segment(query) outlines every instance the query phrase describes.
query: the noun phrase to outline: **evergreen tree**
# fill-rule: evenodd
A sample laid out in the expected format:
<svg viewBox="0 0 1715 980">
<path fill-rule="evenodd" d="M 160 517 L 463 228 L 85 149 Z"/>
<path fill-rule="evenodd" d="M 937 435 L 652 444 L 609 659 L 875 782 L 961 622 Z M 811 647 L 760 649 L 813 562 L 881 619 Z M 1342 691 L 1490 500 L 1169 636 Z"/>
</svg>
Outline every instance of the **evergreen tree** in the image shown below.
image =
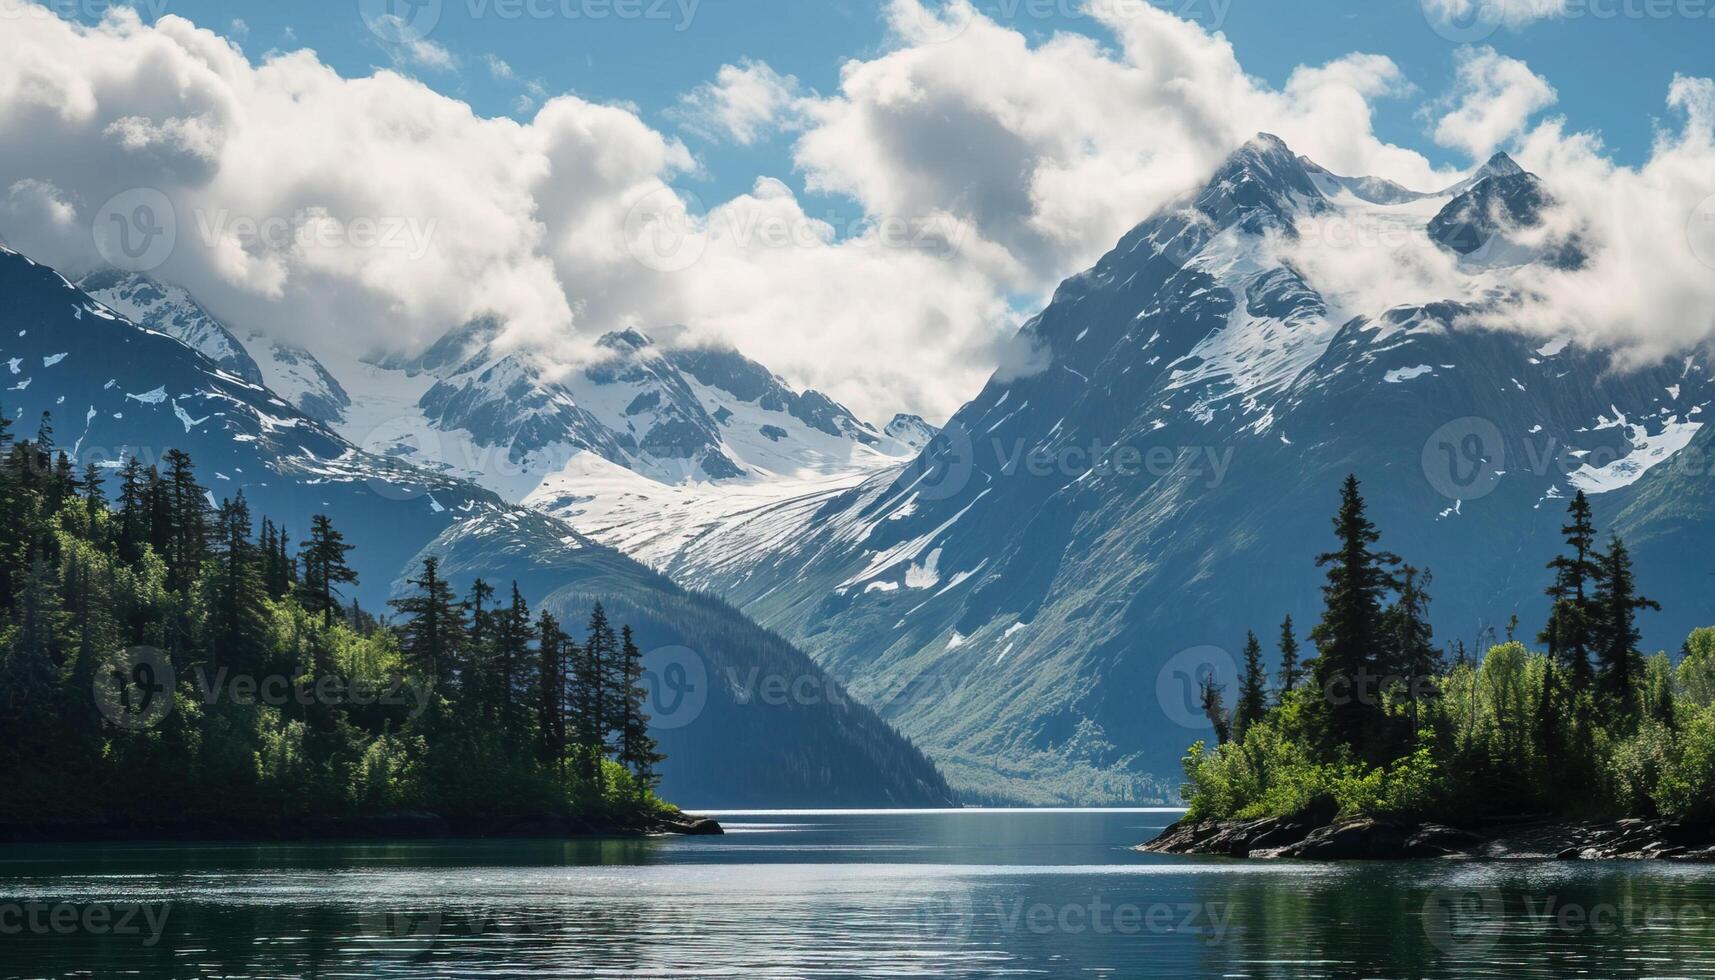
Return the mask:
<svg viewBox="0 0 1715 980">
<path fill-rule="evenodd" d="M 431 680 L 442 693 L 451 690 L 455 661 L 462 651 L 466 627 L 463 610 L 450 585 L 439 574 L 439 558 L 430 555 L 424 559 L 419 577 L 407 581 L 419 591 L 414 595 L 390 601 L 389 605 L 408 619 L 400 626 L 401 645 L 406 657 L 408 669 L 418 678 Z"/>
<path fill-rule="evenodd" d="M 492 604 L 496 590 L 484 580 L 479 578 L 474 581 L 464 606 L 469 612 L 469 630 L 464 657 L 460 663 L 460 691 L 468 709 L 482 718 L 485 724 L 492 726 L 498 722 L 501 700 L 497 682 L 494 619 Z"/>
<path fill-rule="evenodd" d="M 622 629 L 621 654 L 623 685 L 621 690 L 623 709 L 619 735 L 620 743 L 618 761 L 630 770 L 640 790 L 653 790 L 660 782 L 655 768 L 666 758 L 658 750 L 657 742 L 648 734 L 649 718 L 645 711 L 648 693 L 642 684 L 644 673 L 641 653 L 634 640 L 631 626 Z"/>
<path fill-rule="evenodd" d="M 118 535 L 120 554 L 129 563 L 139 559 L 150 538 L 149 523 L 150 517 L 145 477 L 140 461 L 132 455 L 122 468 L 119 501 Z"/>
<path fill-rule="evenodd" d="M 86 465 L 81 485 L 84 493 L 86 520 L 92 536 L 96 533 L 96 524 L 99 518 L 104 517 L 107 511 L 107 501 L 103 489 L 105 482 L 98 467 L 92 462 Z"/>
<path fill-rule="evenodd" d="M 566 689 L 568 681 L 568 661 L 571 655 L 570 638 L 561 628 L 559 622 L 545 610 L 540 615 L 538 626 L 538 657 L 536 711 L 539 740 L 539 757 L 543 763 L 559 767 L 566 756 Z"/>
<path fill-rule="evenodd" d="M 1279 649 L 1281 657 L 1281 665 L 1279 677 L 1279 702 L 1283 703 L 1286 695 L 1297 688 L 1300 682 L 1299 643 L 1296 637 L 1292 618 L 1288 614 L 1281 627 Z"/>
<path fill-rule="evenodd" d="M 243 671 L 256 671 L 263 661 L 262 644 L 267 628 L 267 613 L 257 551 L 251 540 L 251 515 L 243 494 L 239 492 L 234 500 L 223 501 L 216 514 L 213 556 L 215 568 L 211 583 L 212 593 L 209 609 L 214 627 L 209 660 L 214 667 L 227 666 Z"/>
<path fill-rule="evenodd" d="M 1551 598 L 1550 620 L 1538 637 L 1547 646 L 1550 654 L 1568 667 L 1572 689 L 1577 692 L 1588 691 L 1592 676 L 1590 659 L 1597 616 L 1590 595 L 1601 575 L 1601 567 L 1596 563 L 1595 534 L 1591 509 L 1587 496 L 1580 489 L 1568 507 L 1569 521 L 1562 529 L 1569 552 L 1553 559 L 1548 566 L 1556 575 L 1546 594 Z"/>
<path fill-rule="evenodd" d="M 1384 639 L 1384 599 L 1396 584 L 1392 570 L 1399 558 L 1375 548 L 1381 536 L 1368 518 L 1356 476 L 1348 476 L 1342 491 L 1342 502 L 1334 522 L 1339 548 L 1318 557 L 1317 566 L 1327 568 L 1323 617 L 1311 634 L 1319 654 L 1311 670 L 1321 697 L 1313 702 L 1325 752 L 1336 754 L 1345 747 L 1370 756 L 1384 749 L 1380 738 L 1384 717 L 1374 689 L 1365 689 L 1381 676 L 1378 667 Z"/>
<path fill-rule="evenodd" d="M 578 726 L 580 754 L 587 778 L 600 790 L 602 786 L 600 762 L 610 752 L 610 737 L 615 727 L 616 707 L 614 701 L 613 666 L 618 656 L 617 638 L 602 604 L 597 602 L 588 624 L 585 642 L 575 663 L 575 680 L 579 698 Z"/>
<path fill-rule="evenodd" d="M 499 617 L 498 638 L 500 686 L 503 696 L 501 707 L 502 728 L 510 745 L 524 747 L 529 741 L 527 705 L 535 666 L 529 656 L 529 645 L 532 632 L 528 604 L 514 580 L 509 604 Z"/>
<path fill-rule="evenodd" d="M 1244 674 L 1241 682 L 1239 698 L 1234 710 L 1232 726 L 1234 740 L 1242 741 L 1246 732 L 1251 725 L 1263 719 L 1267 711 L 1266 684 L 1266 674 L 1262 662 L 1260 644 L 1254 632 L 1249 632 L 1244 650 Z"/>
<path fill-rule="evenodd" d="M 1599 688 L 1611 711 L 1629 726 L 1635 724 L 1640 711 L 1639 686 L 1642 658 L 1637 648 L 1641 635 L 1636 625 L 1636 613 L 1643 610 L 1660 611 L 1660 604 L 1637 594 L 1630 555 L 1621 538 L 1613 536 L 1607 549 L 1598 558 L 1600 573 L 1593 602 L 1595 627 L 1592 633 L 1595 652 L 1600 662 Z"/>
<path fill-rule="evenodd" d="M 1432 695 L 1427 685 L 1446 668 L 1440 653 L 1434 643 L 1433 630 L 1428 617 L 1430 599 L 1427 590 L 1432 580 L 1430 573 L 1405 564 L 1400 572 L 1398 596 L 1387 614 L 1389 633 L 1389 663 L 1383 666 L 1386 671 L 1404 679 L 1409 711 L 1410 733 L 1414 743 L 1420 731 L 1421 700 Z"/>
<path fill-rule="evenodd" d="M 1201 706 L 1205 716 L 1215 730 L 1218 745 L 1224 745 L 1232 739 L 1232 722 L 1230 714 L 1224 704 L 1224 688 L 1216 683 L 1212 675 L 1206 675 L 1199 678 L 1199 693 Z"/>
<path fill-rule="evenodd" d="M 197 578 L 206 552 L 208 529 L 206 492 L 196 481 L 190 456 L 180 449 L 171 449 L 164 456 L 168 469 L 162 489 L 165 498 L 158 506 L 164 506 L 166 523 L 163 555 L 167 561 L 170 587 L 183 591 Z"/>
<path fill-rule="evenodd" d="M 331 626 L 335 614 L 341 610 L 342 591 L 340 586 L 358 584 L 358 575 L 349 565 L 346 556 L 355 546 L 346 543 L 343 535 L 336 529 L 327 515 L 315 515 L 312 519 L 310 537 L 301 546 L 300 561 L 303 571 L 303 581 L 298 588 L 299 602 L 305 609 L 322 617 L 324 626 Z M 280 578 L 289 579 L 289 573 L 282 567 Z M 281 547 L 285 543 L 282 534 Z"/>
<path fill-rule="evenodd" d="M 42 556 L 35 556 L 21 578 L 7 658 L 0 669 L 0 714 L 16 719 L 42 718 L 52 713 L 58 704 L 57 690 L 58 666 L 64 659 L 69 618 L 62 605 L 58 576 Z"/>
</svg>

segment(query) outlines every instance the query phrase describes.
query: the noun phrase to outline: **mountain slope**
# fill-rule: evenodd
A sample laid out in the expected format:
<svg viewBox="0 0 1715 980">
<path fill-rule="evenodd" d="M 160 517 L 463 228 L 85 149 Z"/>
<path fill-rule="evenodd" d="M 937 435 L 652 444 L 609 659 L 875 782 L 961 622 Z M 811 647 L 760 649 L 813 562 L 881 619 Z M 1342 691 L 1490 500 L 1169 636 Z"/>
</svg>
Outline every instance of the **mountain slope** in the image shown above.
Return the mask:
<svg viewBox="0 0 1715 980">
<path fill-rule="evenodd" d="M 1465 639 L 1517 612 L 1525 625 L 1538 624 L 1565 500 L 1577 487 L 1594 493 L 1603 519 L 1622 511 L 1644 477 L 1697 434 L 1712 396 L 1707 371 L 1676 363 L 1621 374 L 1607 353 L 1470 326 L 1498 267 L 1566 253 L 1487 247 L 1533 226 L 1548 195 L 1505 157 L 1443 194 L 1421 194 L 1328 173 L 1263 135 L 1234 154 L 1201 192 L 1139 225 L 1091 270 L 1067 280 L 1023 332 L 1052 362 L 1035 376 L 991 381 L 918 460 L 846 490 L 758 509 L 694 537 L 661 566 L 678 580 L 715 591 L 801 645 L 930 751 L 959 787 L 1042 800 L 1170 799 L 1184 745 L 1209 733 L 1189 700 L 1189 667 L 1212 666 L 1230 681 L 1247 628 L 1270 637 L 1288 612 L 1306 633 L 1317 615 L 1320 579 L 1312 558 L 1327 546 L 1340 480 L 1357 472 L 1388 547 L 1436 573 L 1433 614 L 1442 640 Z M 1283 254 L 1329 217 L 1367 228 L 1412 227 L 1430 249 L 1431 223 L 1448 210 L 1467 219 L 1456 243 L 1485 253 L 1486 266 L 1471 266 L 1472 294 L 1447 302 L 1369 310 L 1322 292 Z M 1706 597 L 1645 623 L 1649 643 L 1668 645 L 1715 609 Z M 601 530 L 606 540 L 646 537 L 649 518 Z M 1644 591 L 1675 570 L 1641 566 Z"/>
<path fill-rule="evenodd" d="M 364 580 L 356 598 L 377 610 L 421 557 L 436 553 L 461 589 L 479 575 L 501 584 L 517 579 L 530 599 L 577 625 L 597 599 L 637 626 L 643 648 L 688 646 L 671 657 L 702 672 L 701 711 L 658 718 L 659 735 L 669 756 L 664 785 L 667 795 L 693 805 L 926 804 L 945 802 L 946 788 L 934 767 L 865 708 L 851 703 L 803 654 L 713 598 L 691 593 L 548 516 L 511 505 L 475 485 L 363 452 L 262 385 L 243 380 L 170 335 L 133 324 L 49 269 L 0 248 L 0 406 L 28 432 L 43 412 L 53 413 L 56 443 L 81 467 L 88 462 L 111 471 L 127 456 L 157 463 L 170 447 L 190 452 L 212 499 L 243 491 L 253 508 L 301 533 L 314 513 L 327 513 L 357 547 L 350 557 Z M 780 699 L 762 697 L 757 686 L 774 677 L 820 696 Z"/>
<path fill-rule="evenodd" d="M 77 285 L 100 302 L 138 324 L 166 334 L 203 353 L 224 370 L 249 383 L 266 385 L 303 413 L 327 424 L 339 422 L 351 399 L 331 373 L 308 351 L 280 344 L 254 333 L 242 341 L 182 288 L 164 284 L 142 274 L 105 270 L 86 275 Z"/>
<path fill-rule="evenodd" d="M 363 402 L 340 428 L 359 445 L 480 482 L 513 500 L 555 497 L 590 473 L 607 473 L 609 483 L 635 473 L 662 495 L 670 488 L 750 486 L 862 472 L 907 459 L 920 444 L 920 431 L 907 425 L 896 435 L 879 431 L 816 391 L 796 391 L 761 365 L 725 348 L 662 346 L 636 329 L 602 336 L 592 359 L 570 370 L 530 350 L 508 346 L 501 323 L 484 317 L 453 330 L 416 357 L 387 356 L 349 374 Z"/>
</svg>

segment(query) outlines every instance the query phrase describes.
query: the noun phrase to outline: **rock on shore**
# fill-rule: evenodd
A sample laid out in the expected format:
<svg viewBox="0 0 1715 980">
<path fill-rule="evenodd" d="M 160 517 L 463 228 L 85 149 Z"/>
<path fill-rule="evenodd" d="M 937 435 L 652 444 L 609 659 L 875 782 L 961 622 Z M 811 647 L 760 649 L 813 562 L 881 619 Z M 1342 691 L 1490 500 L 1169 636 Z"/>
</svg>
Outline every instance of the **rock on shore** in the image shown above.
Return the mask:
<svg viewBox="0 0 1715 980">
<path fill-rule="evenodd" d="M 1255 859 L 1295 859 L 1321 861 L 1431 859 L 1525 859 L 1602 860 L 1661 859 L 1715 862 L 1715 828 L 1681 821 L 1632 819 L 1606 823 L 1529 820 L 1462 829 L 1425 821 L 1376 816 L 1336 819 L 1325 812 L 1237 821 L 1179 821 L 1137 849 L 1154 853 L 1218 856 Z"/>
</svg>

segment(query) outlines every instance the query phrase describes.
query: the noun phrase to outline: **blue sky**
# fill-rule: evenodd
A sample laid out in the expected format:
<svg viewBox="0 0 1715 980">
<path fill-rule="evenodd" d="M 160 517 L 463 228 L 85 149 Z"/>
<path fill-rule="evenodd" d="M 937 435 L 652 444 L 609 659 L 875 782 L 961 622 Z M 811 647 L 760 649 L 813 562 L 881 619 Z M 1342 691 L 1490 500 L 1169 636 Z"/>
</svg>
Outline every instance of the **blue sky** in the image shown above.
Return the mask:
<svg viewBox="0 0 1715 980">
<path fill-rule="evenodd" d="M 747 191 L 759 174 L 780 178 L 803 194 L 802 181 L 793 173 L 790 132 L 744 149 L 681 131 L 669 113 L 684 93 L 713 78 L 721 66 L 747 59 L 762 61 L 823 95 L 837 91 L 843 61 L 877 56 L 888 37 L 877 0 L 641 0 L 645 17 L 596 16 L 607 0 L 537 0 L 544 8 L 579 15 L 525 16 L 502 0 L 424 0 L 439 5 L 438 20 L 427 36 L 458 60 L 450 70 L 407 67 L 418 79 L 486 115 L 529 116 L 515 106 L 526 82 L 538 81 L 550 95 L 571 92 L 593 101 L 634 103 L 653 126 L 682 135 L 706 171 L 679 183 L 714 201 Z M 1715 0 L 1672 0 L 1683 12 L 1703 9 L 1712 16 L 1638 17 L 1658 0 L 1572 0 L 1569 15 L 1483 31 L 1482 42 L 1524 62 L 1555 86 L 1561 97 L 1551 113 L 1566 116 L 1570 129 L 1600 132 L 1616 162 L 1634 165 L 1645 158 L 1673 76 L 1715 74 Z M 1466 160 L 1430 140 L 1422 105 L 1452 84 L 1457 44 L 1435 31 L 1419 0 L 1177 0 L 1157 4 L 1226 34 L 1246 70 L 1278 88 L 1297 65 L 1323 63 L 1355 51 L 1384 54 L 1399 64 L 1418 93 L 1378 103 L 1377 136 L 1420 152 L 1440 166 L 1465 166 Z M 289 4 L 256 0 L 143 0 L 144 16 L 163 9 L 236 39 L 253 58 L 273 49 L 310 48 L 348 77 L 395 65 L 385 47 L 364 27 L 357 0 Z M 1077 0 L 977 0 L 982 12 L 1038 40 L 1056 31 L 1079 31 L 1111 44 L 1111 36 L 1091 18 L 1073 13 Z M 496 79 L 486 65 L 490 54 L 510 64 L 518 80 Z M 818 211 L 846 211 L 849 202 L 809 195 L 805 201 Z M 362 0 L 377 9 L 388 0 Z"/>
<path fill-rule="evenodd" d="M 1017 330 L 1064 278 L 1087 268 L 1135 225 L 1200 185 L 1232 149 L 1263 128 L 1340 173 L 1383 176 L 1426 191 L 1447 186 L 1496 147 L 1511 148 L 1555 190 L 1564 220 L 1601 256 L 1580 276 L 1534 287 L 1530 329 L 1660 350 L 1715 331 L 1715 280 L 1684 244 L 1714 223 L 1715 144 L 1715 0 L 971 0 L 984 18 L 948 32 L 911 0 L 131 0 L 146 23 L 171 13 L 236 42 L 250 63 L 178 24 L 137 31 L 126 16 L 80 31 L 53 17 L 11 20 L 0 33 L 0 120 L 31 126 L 31 139 L 0 144 L 0 235 L 71 269 L 94 263 L 86 229 L 96 206 L 141 186 L 161 192 L 184 215 L 233 215 L 302 229 L 380 220 L 415 222 L 414 248 L 257 246 L 230 229 L 206 230 L 159 271 L 233 321 L 369 351 L 418 349 L 474 315 L 498 315 L 525 341 L 576 363 L 581 343 L 628 326 L 735 346 L 796 383 L 828 392 L 873 419 L 901 409 L 943 419 L 999 369 L 1032 368 Z M 1396 304 L 1408 283 L 1437 298 L 1462 289 L 1421 233 L 1410 248 L 1373 248 L 1332 235 L 1317 273 L 1329 294 Z M 105 0 L 52 0 L 56 11 L 95 23 Z"/>
</svg>

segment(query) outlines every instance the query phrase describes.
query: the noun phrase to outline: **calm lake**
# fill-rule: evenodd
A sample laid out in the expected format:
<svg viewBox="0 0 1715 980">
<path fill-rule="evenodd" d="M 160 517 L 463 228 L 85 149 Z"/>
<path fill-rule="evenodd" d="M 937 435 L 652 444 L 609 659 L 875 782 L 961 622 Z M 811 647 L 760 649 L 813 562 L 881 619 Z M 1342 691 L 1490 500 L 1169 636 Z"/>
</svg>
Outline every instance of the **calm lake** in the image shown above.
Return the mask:
<svg viewBox="0 0 1715 980">
<path fill-rule="evenodd" d="M 636 841 L 0 848 L 0 976 L 325 977 L 979 977 L 1715 977 L 1715 868 L 1648 864 L 1521 863 L 1271 864 L 1150 856 L 1128 848 L 1155 835 L 1175 814 L 1149 811 L 955 811 L 720 814 L 727 837 Z"/>
</svg>

